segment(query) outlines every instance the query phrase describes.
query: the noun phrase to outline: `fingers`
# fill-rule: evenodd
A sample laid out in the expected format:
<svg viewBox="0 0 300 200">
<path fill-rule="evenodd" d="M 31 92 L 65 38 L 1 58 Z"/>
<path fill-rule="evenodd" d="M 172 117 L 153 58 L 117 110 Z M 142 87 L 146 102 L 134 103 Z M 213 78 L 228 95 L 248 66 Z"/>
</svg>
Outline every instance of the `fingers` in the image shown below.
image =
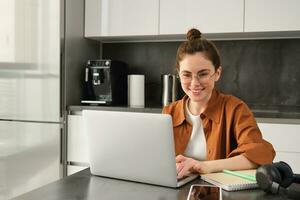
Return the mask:
<svg viewBox="0 0 300 200">
<path fill-rule="evenodd" d="M 176 156 L 176 163 L 183 162 L 186 160 L 186 156 L 185 158 L 183 155 L 180 155 Z"/>
<path fill-rule="evenodd" d="M 185 176 L 189 176 L 191 173 L 190 169 L 192 168 L 190 165 L 190 163 L 184 165 L 183 163 L 182 163 L 179 169 L 178 171 L 177 169 L 177 178 L 179 179 L 185 177 Z"/>
<path fill-rule="evenodd" d="M 183 169 L 184 165 L 182 162 L 180 163 L 176 163 L 176 166 L 177 174 Z"/>
<path fill-rule="evenodd" d="M 180 177 L 177 176 L 177 178 L 183 178 L 181 177 L 182 171 L 185 165 L 184 162 L 186 159 L 184 156 L 180 155 L 179 155 L 177 156 L 176 157 L 176 165 L 177 175 L 180 174 Z"/>
<path fill-rule="evenodd" d="M 181 178 L 189 175 L 194 171 L 194 166 L 197 162 L 193 159 L 192 158 L 188 158 L 184 157 L 184 161 L 180 162 L 179 161 L 176 165 L 177 171 L 177 178 Z"/>
</svg>

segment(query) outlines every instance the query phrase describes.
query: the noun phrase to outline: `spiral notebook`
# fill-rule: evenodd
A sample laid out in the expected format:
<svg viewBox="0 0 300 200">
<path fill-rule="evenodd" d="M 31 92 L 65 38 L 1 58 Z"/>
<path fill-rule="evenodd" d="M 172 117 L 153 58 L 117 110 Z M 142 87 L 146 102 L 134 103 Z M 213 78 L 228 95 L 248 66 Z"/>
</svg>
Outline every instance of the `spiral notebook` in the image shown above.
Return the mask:
<svg viewBox="0 0 300 200">
<path fill-rule="evenodd" d="M 217 172 L 219 173 L 215 173 L 205 174 L 201 175 L 201 179 L 214 185 L 218 186 L 227 191 L 233 191 L 249 189 L 257 188 L 258 186 L 256 181 L 253 181 L 249 180 L 236 176 L 222 172 Z M 245 175 L 250 175 L 255 176 L 256 170 L 240 170 L 236 172 L 247 174 Z"/>
</svg>

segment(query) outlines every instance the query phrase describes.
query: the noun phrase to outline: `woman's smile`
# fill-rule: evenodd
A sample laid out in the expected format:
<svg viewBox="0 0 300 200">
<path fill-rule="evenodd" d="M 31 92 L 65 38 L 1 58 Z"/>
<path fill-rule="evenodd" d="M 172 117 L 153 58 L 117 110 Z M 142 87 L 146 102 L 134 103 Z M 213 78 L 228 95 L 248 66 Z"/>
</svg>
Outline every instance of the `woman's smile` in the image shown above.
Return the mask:
<svg viewBox="0 0 300 200">
<path fill-rule="evenodd" d="M 199 96 L 202 92 L 203 90 L 204 92 L 205 88 L 198 88 L 196 89 L 190 89 L 190 90 L 194 96 Z"/>
</svg>

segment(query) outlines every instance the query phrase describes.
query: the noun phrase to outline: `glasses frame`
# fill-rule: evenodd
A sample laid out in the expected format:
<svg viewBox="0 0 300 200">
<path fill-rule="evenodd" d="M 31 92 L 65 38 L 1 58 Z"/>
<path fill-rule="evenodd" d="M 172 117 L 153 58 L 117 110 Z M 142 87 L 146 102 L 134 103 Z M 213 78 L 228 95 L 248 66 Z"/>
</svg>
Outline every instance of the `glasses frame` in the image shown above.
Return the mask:
<svg viewBox="0 0 300 200">
<path fill-rule="evenodd" d="M 181 78 L 180 73 L 177 73 L 176 77 L 181 81 L 179 82 L 186 83 L 191 83 L 193 79 L 193 78 L 197 78 L 195 79 L 200 83 L 204 83 L 208 82 L 209 79 L 214 76 L 217 72 L 216 70 L 213 74 L 209 75 L 209 74 L 205 77 L 204 77 L 205 79 L 202 78 L 202 81 L 201 78 L 201 77 L 198 75 L 202 73 L 198 72 L 197 73 L 197 74 L 192 73 L 192 75 L 190 79 L 191 80 L 183 81 L 183 78 Z"/>
</svg>

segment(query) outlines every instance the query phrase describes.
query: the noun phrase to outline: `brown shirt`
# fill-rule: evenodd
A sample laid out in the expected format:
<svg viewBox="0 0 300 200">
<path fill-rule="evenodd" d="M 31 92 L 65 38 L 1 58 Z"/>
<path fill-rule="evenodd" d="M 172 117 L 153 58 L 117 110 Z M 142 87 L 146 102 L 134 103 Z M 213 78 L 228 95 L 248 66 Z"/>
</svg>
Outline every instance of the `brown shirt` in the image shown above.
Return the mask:
<svg viewBox="0 0 300 200">
<path fill-rule="evenodd" d="M 231 157 L 242 154 L 251 161 L 259 165 L 271 163 L 276 155 L 272 145 L 263 139 L 254 117 L 247 105 L 239 99 L 230 95 L 225 95 L 216 90 L 213 90 L 212 95 L 204 112 L 199 116 L 201 117 L 207 145 L 207 151 L 206 159 L 211 160 L 222 159 Z M 174 135 L 176 155 L 183 154 L 187 146 L 191 136 L 192 129 L 192 125 L 187 122 L 184 110 L 188 98 L 186 95 L 184 98 L 164 107 L 163 112 L 172 116 Z"/>
</svg>

